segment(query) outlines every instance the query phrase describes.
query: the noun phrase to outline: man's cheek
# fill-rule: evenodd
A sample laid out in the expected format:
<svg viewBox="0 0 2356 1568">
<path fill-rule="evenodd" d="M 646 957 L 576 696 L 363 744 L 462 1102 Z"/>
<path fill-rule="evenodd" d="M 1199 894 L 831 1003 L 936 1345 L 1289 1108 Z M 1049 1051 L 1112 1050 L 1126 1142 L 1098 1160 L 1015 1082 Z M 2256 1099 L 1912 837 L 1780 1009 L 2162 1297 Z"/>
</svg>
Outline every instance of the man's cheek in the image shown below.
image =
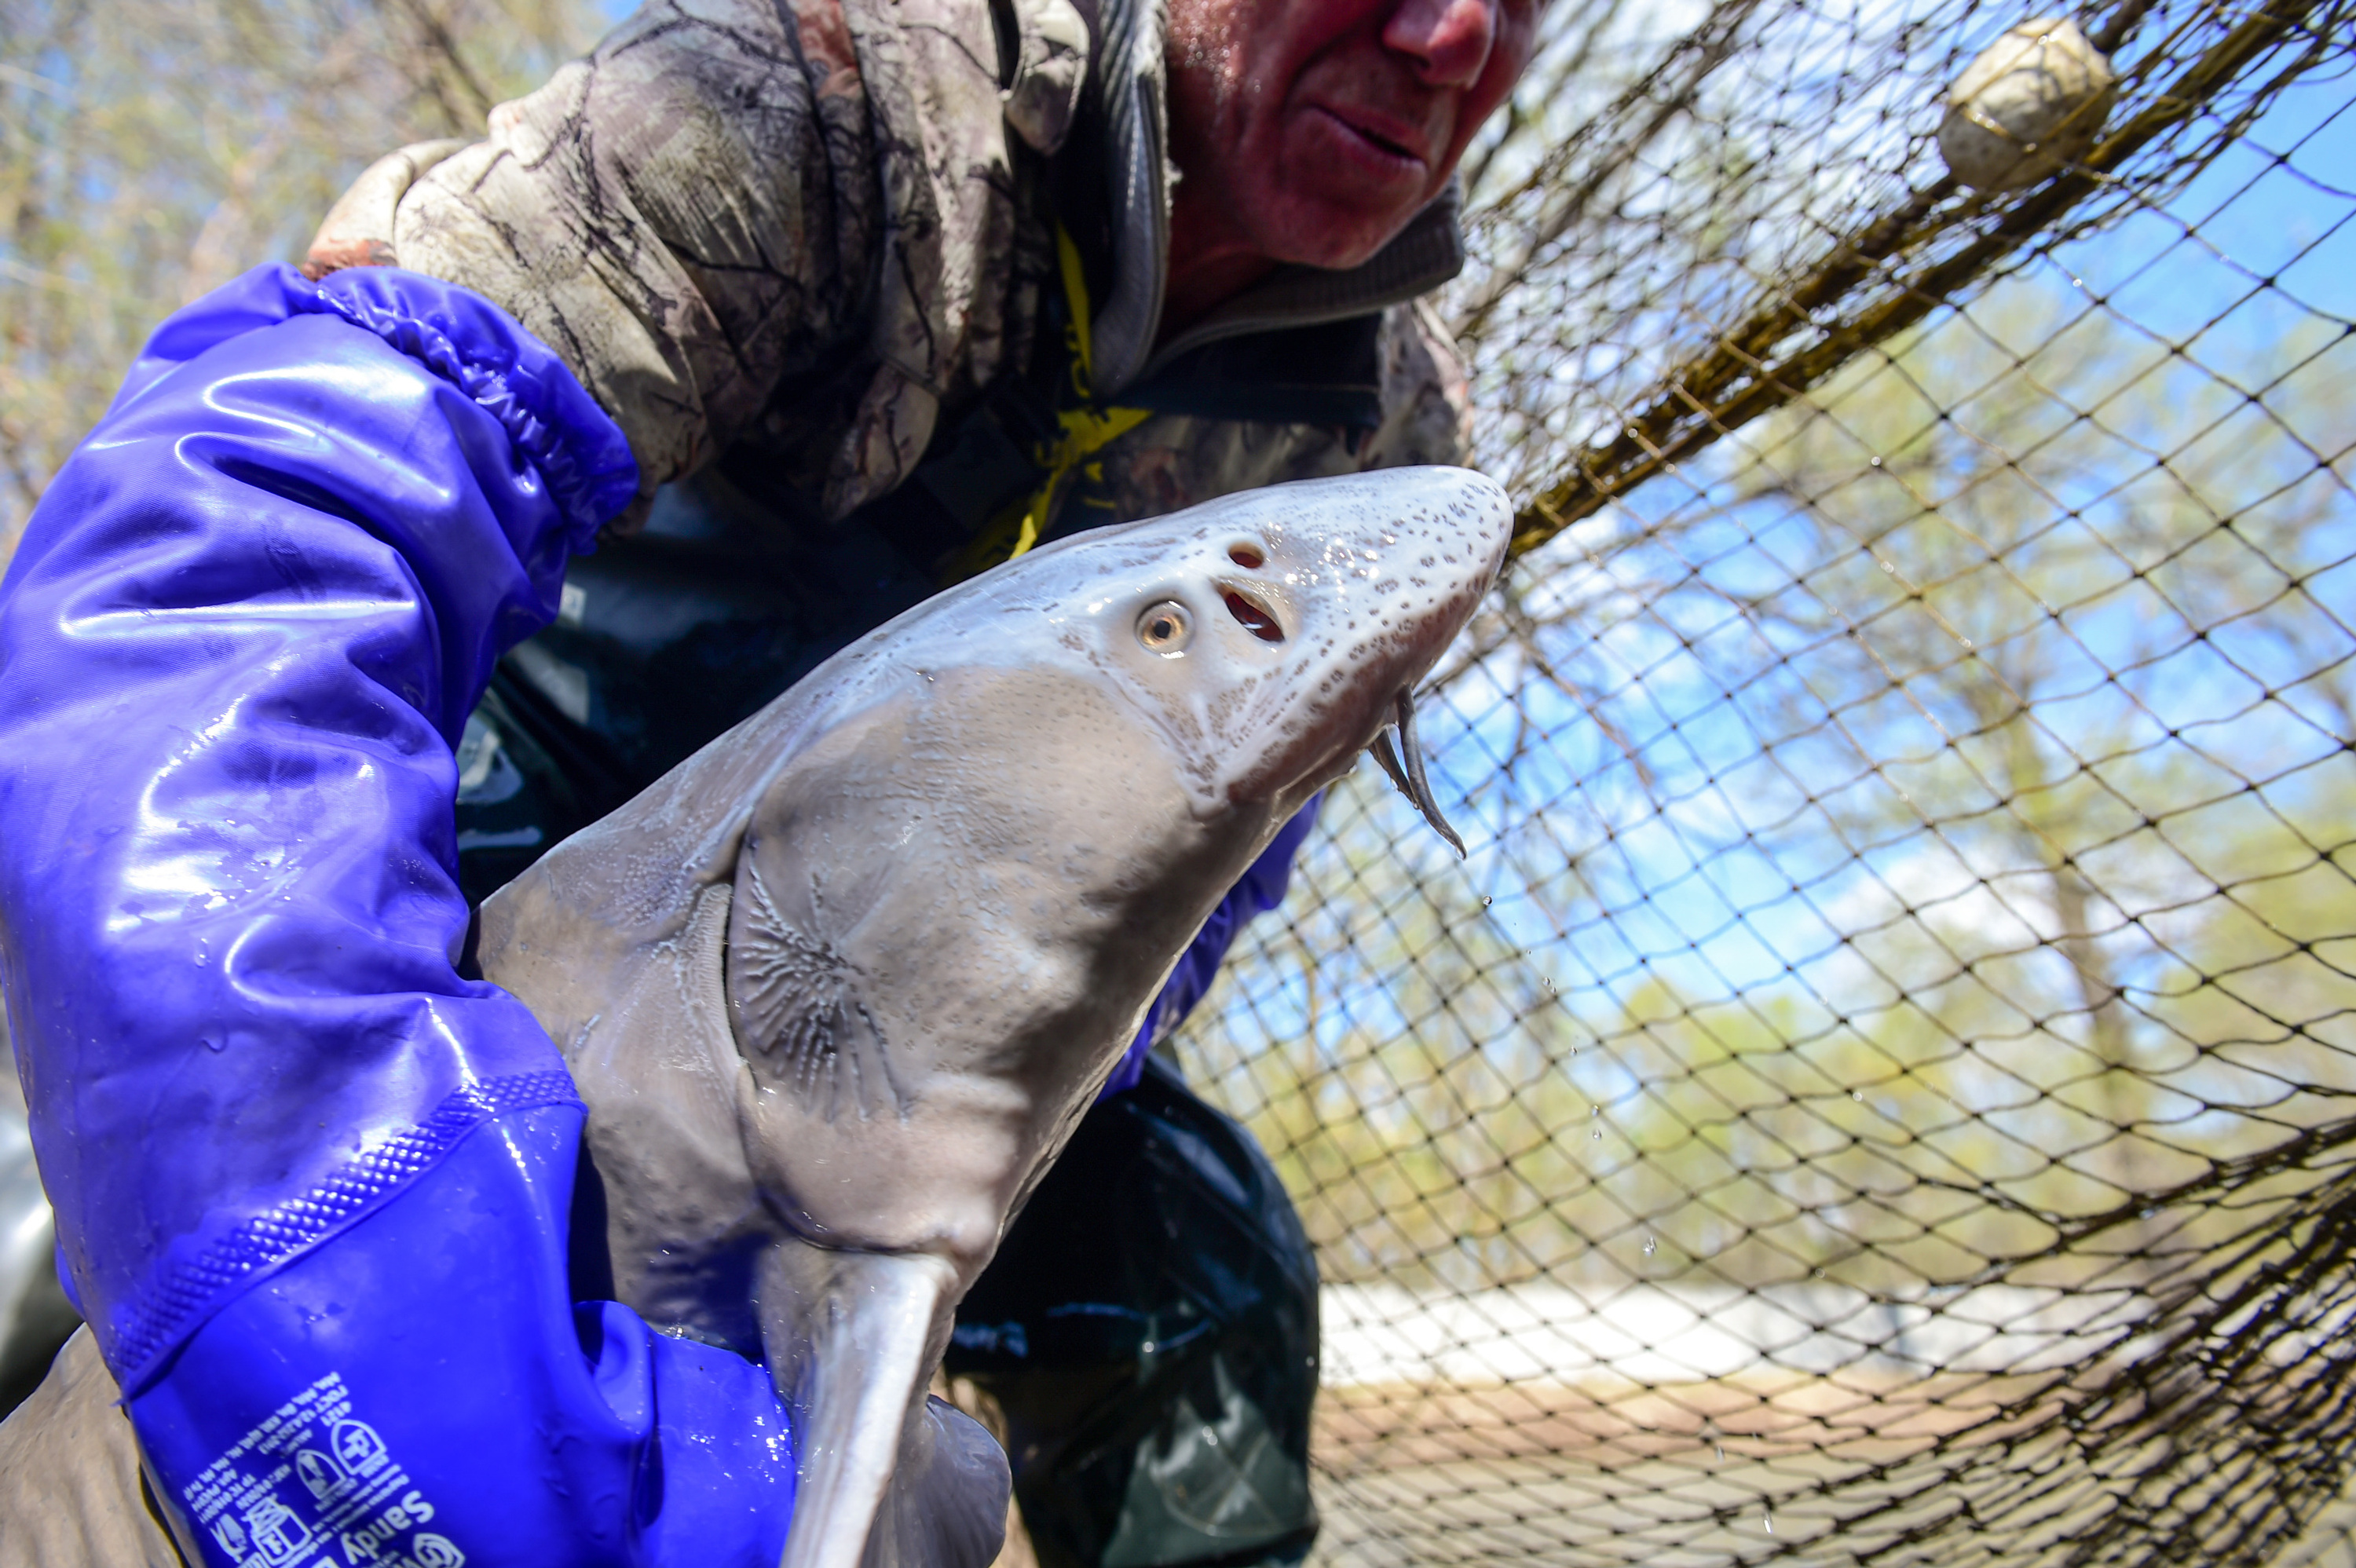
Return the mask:
<svg viewBox="0 0 2356 1568">
<path fill-rule="evenodd" d="M 1537 23 L 1544 7 L 1534 0 L 1530 4 L 1505 5 L 1499 22 L 1499 35 L 1487 69 L 1466 98 L 1458 129 L 1458 155 L 1486 119 L 1506 100 L 1531 62 L 1537 41 Z"/>
</svg>

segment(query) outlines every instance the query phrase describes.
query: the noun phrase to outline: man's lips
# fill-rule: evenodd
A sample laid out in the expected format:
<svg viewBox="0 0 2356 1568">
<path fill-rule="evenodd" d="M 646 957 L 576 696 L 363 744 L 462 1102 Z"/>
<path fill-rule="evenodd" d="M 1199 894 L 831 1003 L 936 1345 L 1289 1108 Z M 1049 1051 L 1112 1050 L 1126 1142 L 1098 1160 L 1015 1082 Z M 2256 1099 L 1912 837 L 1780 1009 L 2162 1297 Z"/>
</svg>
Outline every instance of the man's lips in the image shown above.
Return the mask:
<svg viewBox="0 0 2356 1568">
<path fill-rule="evenodd" d="M 1312 111 L 1324 116 L 1376 153 L 1386 158 L 1421 168 L 1430 166 L 1429 142 L 1421 128 L 1387 115 L 1357 109 L 1340 109 L 1325 104 L 1312 104 Z"/>
</svg>

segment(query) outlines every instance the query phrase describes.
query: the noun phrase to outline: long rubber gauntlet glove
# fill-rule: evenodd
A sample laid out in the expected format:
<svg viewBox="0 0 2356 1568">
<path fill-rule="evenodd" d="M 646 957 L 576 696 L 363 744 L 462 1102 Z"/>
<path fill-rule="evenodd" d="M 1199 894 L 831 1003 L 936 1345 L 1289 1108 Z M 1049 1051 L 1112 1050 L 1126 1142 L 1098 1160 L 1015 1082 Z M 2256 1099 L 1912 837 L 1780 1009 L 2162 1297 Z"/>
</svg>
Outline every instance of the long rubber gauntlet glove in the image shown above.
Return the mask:
<svg viewBox="0 0 2356 1568">
<path fill-rule="evenodd" d="M 170 1502 L 222 1497 L 195 1542 L 210 1563 L 291 1563 L 255 1545 L 326 1526 L 305 1500 L 330 1459 L 354 1478 L 364 1455 L 264 1454 L 277 1412 L 335 1376 L 434 1519 L 447 1549 L 477 1563 L 748 1562 L 726 1541 L 702 1552 L 657 1522 L 701 1484 L 784 1527 L 776 1403 L 735 1369 L 709 1377 L 646 1350 L 701 1392 L 670 1399 L 707 1424 L 701 1442 L 659 1441 L 667 1374 L 637 1377 L 626 1315 L 601 1314 L 591 1357 L 573 1340 L 561 1266 L 576 1101 L 555 1049 L 519 1002 L 455 971 L 466 913 L 453 880 L 453 742 L 498 654 L 552 618 L 564 562 L 634 491 L 636 472 L 617 431 L 548 350 L 466 290 L 389 270 L 353 271 L 316 284 L 278 267 L 254 272 L 165 324 L 105 418 L 46 493 L 0 592 L 0 959 L 43 1178 L 57 1209 L 62 1259 Z M 466 1539 L 487 1499 L 543 1537 Z"/>
<path fill-rule="evenodd" d="M 779 1559 L 791 1510 L 795 1463 L 786 1418 L 763 1370 L 730 1352 L 654 1334 L 628 1309 L 606 1301 L 567 1310 L 561 1229 L 581 1124 L 577 1111 L 552 1107 L 497 1118 L 475 1130 L 433 1169 L 335 1241 L 297 1259 L 211 1317 L 128 1408 L 185 1542 L 222 1563 L 308 1564 L 322 1548 L 332 1564 L 668 1564 L 769 1568 Z"/>
</svg>

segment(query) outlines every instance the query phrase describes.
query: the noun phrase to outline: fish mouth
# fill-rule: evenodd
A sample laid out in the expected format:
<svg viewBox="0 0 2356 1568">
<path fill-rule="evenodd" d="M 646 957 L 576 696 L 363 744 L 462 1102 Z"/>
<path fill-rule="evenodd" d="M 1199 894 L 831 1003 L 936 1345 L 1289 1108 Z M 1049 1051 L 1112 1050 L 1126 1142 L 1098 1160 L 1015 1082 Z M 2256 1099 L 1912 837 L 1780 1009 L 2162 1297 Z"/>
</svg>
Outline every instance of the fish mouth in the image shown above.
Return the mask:
<svg viewBox="0 0 2356 1568">
<path fill-rule="evenodd" d="M 1376 732 L 1369 750 L 1397 786 L 1413 801 L 1424 819 L 1463 859 L 1466 856 L 1465 847 L 1442 813 L 1431 792 L 1415 729 L 1413 703 L 1409 690 L 1403 687 L 1396 697 L 1389 717 Z M 1395 749 L 1391 736 L 1395 728 L 1398 733 L 1398 745 Z"/>
</svg>

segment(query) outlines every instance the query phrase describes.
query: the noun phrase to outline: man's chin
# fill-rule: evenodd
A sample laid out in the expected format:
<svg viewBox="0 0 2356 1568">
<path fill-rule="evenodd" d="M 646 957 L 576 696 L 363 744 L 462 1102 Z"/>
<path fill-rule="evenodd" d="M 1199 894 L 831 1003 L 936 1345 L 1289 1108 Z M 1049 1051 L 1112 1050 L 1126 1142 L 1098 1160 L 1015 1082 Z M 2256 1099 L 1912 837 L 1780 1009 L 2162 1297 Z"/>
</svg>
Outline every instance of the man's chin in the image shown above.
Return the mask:
<svg viewBox="0 0 2356 1568">
<path fill-rule="evenodd" d="M 1255 203 L 1258 231 L 1268 255 L 1275 261 L 1330 270 L 1348 270 L 1369 261 L 1403 230 L 1431 197 L 1421 187 L 1353 179 L 1349 170 L 1327 170 L 1327 177 L 1302 177 L 1297 160 L 1282 177 L 1265 186 Z"/>
<path fill-rule="evenodd" d="M 1320 258 L 1306 263 L 1329 268 L 1355 266 L 1370 258 L 1400 231 L 1430 200 L 1434 184 L 1427 162 L 1359 132 L 1331 112 L 1307 107 L 1295 117 L 1275 192 L 1290 222 L 1270 227 L 1301 238 L 1301 249 Z"/>
</svg>

